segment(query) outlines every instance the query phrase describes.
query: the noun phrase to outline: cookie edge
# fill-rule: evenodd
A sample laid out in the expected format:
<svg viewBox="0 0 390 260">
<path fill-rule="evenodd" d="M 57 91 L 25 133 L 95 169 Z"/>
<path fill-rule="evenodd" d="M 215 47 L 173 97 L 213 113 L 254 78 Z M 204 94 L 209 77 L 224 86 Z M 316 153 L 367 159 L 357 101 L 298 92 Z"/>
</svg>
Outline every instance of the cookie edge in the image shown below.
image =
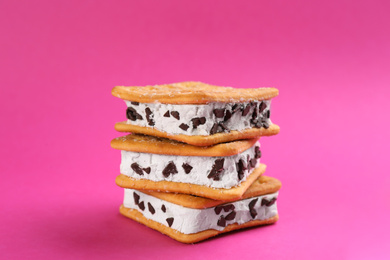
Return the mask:
<svg viewBox="0 0 390 260">
<path fill-rule="evenodd" d="M 214 102 L 232 103 L 233 102 L 246 102 L 256 100 L 270 100 L 279 95 L 279 90 L 273 87 L 251 88 L 237 88 L 222 86 L 217 86 L 201 82 L 194 82 L 182 82 L 166 84 L 141 86 L 115 86 L 111 91 L 112 95 L 121 99 L 143 103 L 183 104 L 206 104 Z M 164 90 L 165 87 L 179 85 L 187 85 L 190 84 L 196 84 L 211 89 L 228 89 L 234 91 L 228 94 L 225 92 L 198 90 L 194 88 L 190 91 L 183 93 L 176 94 L 168 93 Z M 161 92 L 159 93 L 153 92 L 153 96 L 145 90 L 142 95 L 138 91 L 146 87 L 146 88 L 155 87 L 161 87 Z M 235 90 L 247 92 L 248 93 L 240 93 L 234 92 Z"/>
<path fill-rule="evenodd" d="M 227 226 L 221 231 L 211 229 L 192 234 L 185 234 L 164 225 L 143 216 L 143 214 L 138 211 L 134 209 L 127 208 L 121 205 L 119 210 L 121 214 L 133 220 L 170 237 L 175 240 L 180 242 L 189 244 L 199 242 L 218 235 L 232 231 L 247 228 L 256 226 L 272 224 L 278 221 L 279 217 L 278 214 L 273 217 L 263 220 L 254 220 L 241 224 L 234 223 Z"/>
<path fill-rule="evenodd" d="M 251 128 L 240 131 L 233 130 L 228 133 L 219 133 L 212 135 L 208 135 L 204 136 L 200 135 L 196 135 L 190 136 L 181 134 L 175 135 L 152 128 L 128 124 L 127 121 L 115 123 L 115 130 L 119 132 L 129 132 L 165 138 L 177 141 L 182 142 L 196 146 L 209 146 L 233 141 L 249 139 L 254 139 L 259 138 L 262 136 L 270 136 L 278 134 L 280 131 L 280 127 L 275 124 L 271 124 L 268 129 L 263 128 Z"/>
<path fill-rule="evenodd" d="M 146 136 L 142 136 L 138 134 L 130 134 L 116 138 L 111 141 L 111 147 L 115 149 L 136 152 L 166 155 L 187 156 L 202 156 L 207 157 L 230 156 L 239 154 L 254 146 L 258 140 L 256 138 L 244 140 L 239 140 L 226 143 L 220 143 L 209 146 L 194 146 L 186 143 L 178 142 L 177 141 L 164 138 L 157 138 L 158 142 L 155 141 L 155 137 Z M 142 145 L 140 145 L 140 141 L 136 141 L 138 137 L 142 138 Z"/>
</svg>

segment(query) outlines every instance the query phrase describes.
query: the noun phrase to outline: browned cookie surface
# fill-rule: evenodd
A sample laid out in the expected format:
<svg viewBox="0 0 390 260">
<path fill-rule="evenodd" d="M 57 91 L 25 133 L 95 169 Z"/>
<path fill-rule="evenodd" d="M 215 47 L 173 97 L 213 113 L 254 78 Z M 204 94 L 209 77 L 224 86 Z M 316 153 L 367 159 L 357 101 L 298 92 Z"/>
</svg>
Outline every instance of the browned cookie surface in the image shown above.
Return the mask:
<svg viewBox="0 0 390 260">
<path fill-rule="evenodd" d="M 199 82 L 183 82 L 177 83 L 142 87 L 138 86 L 131 87 L 119 86 L 113 88 L 112 93 L 115 96 L 125 100 L 144 103 L 153 103 L 155 102 L 171 104 L 206 104 L 212 102 L 242 102 L 254 100 L 263 100 L 270 99 L 278 95 L 278 90 L 274 88 L 236 88 L 215 86 Z"/>
<path fill-rule="evenodd" d="M 154 128 L 134 125 L 130 124 L 126 122 L 120 122 L 115 124 L 115 129 L 120 132 L 129 132 L 153 136 L 159 137 L 166 138 L 190 144 L 196 146 L 209 146 L 221 143 L 229 142 L 237 140 L 250 139 L 256 139 L 262 136 L 269 136 L 278 134 L 280 130 L 279 126 L 274 124 L 270 125 L 269 128 L 251 128 L 240 131 L 232 131 L 224 133 L 218 133 L 211 135 L 194 135 L 174 134 L 170 134 L 166 132 L 160 131 Z"/>
</svg>

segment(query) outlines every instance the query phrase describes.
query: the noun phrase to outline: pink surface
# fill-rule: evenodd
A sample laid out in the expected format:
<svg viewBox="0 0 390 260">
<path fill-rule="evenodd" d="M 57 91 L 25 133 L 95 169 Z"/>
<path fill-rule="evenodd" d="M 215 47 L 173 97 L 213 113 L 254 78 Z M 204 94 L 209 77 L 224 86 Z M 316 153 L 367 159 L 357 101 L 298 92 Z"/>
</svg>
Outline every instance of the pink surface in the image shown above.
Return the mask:
<svg viewBox="0 0 390 260">
<path fill-rule="evenodd" d="M 390 92 L 390 26 L 389 1 L 55 1 L 0 1 L 0 114 L 1 118 L 0 251 L 2 259 L 123 259 L 153 258 L 164 259 L 389 259 L 390 229 L 390 178 L 388 173 Z M 114 85 L 139 85 L 177 82 L 195 80 L 220 85 L 243 87 L 275 86 L 281 93 L 273 102 L 273 121 L 282 127 L 281 135 L 262 139 L 263 161 L 268 165 L 267 174 L 281 179 L 283 183 L 279 201 L 280 221 L 275 225 L 238 232 L 194 245 L 184 245 L 119 215 L 118 210 L 123 194 L 113 181 L 119 170 L 120 152 L 110 148 L 109 140 L 120 135 L 113 130 L 113 123 L 124 119 L 125 104 L 109 93 Z"/>
</svg>

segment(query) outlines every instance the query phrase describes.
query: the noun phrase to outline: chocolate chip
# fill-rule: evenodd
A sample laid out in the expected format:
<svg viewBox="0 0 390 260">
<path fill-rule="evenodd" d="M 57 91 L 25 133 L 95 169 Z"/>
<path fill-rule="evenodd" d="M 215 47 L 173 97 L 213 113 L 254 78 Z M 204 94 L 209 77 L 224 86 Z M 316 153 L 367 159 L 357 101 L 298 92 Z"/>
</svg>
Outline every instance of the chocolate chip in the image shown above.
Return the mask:
<svg viewBox="0 0 390 260">
<path fill-rule="evenodd" d="M 220 175 L 223 171 L 224 158 L 219 159 L 215 160 L 214 165 L 213 165 L 211 170 L 208 176 L 207 177 L 217 181 L 220 180 Z"/>
<path fill-rule="evenodd" d="M 261 202 L 261 206 L 264 206 L 268 204 L 270 202 L 265 198 L 263 198 Z"/>
<path fill-rule="evenodd" d="M 249 203 L 249 208 L 252 209 L 253 209 L 255 205 L 258 200 L 258 198 L 254 199 Z"/>
<path fill-rule="evenodd" d="M 171 111 L 171 115 L 178 120 L 180 120 L 180 116 L 179 112 L 175 111 Z"/>
<path fill-rule="evenodd" d="M 144 202 L 143 201 L 138 204 L 138 205 L 141 210 L 144 211 L 145 207 Z"/>
<path fill-rule="evenodd" d="M 261 159 L 261 151 L 259 147 L 257 145 L 255 148 L 255 158 L 259 159 L 260 157 Z"/>
<path fill-rule="evenodd" d="M 265 110 L 267 106 L 265 102 L 264 103 L 263 100 L 259 106 L 259 112 L 261 113 Z"/>
<path fill-rule="evenodd" d="M 161 210 L 165 213 L 166 212 L 166 208 L 164 204 L 161 206 Z"/>
<path fill-rule="evenodd" d="M 137 193 L 133 192 L 134 203 L 137 205 L 139 204 L 139 201 L 140 197 Z"/>
<path fill-rule="evenodd" d="M 142 170 L 146 172 L 148 174 L 150 174 L 151 170 L 151 168 L 149 167 L 145 168 L 142 168 Z"/>
<path fill-rule="evenodd" d="M 251 159 L 249 162 L 250 165 L 253 169 L 255 167 L 257 163 L 257 159 L 253 158 L 255 159 Z"/>
<path fill-rule="evenodd" d="M 258 124 L 258 120 L 257 119 L 255 120 L 252 118 L 250 121 L 251 126 L 256 126 Z"/>
<path fill-rule="evenodd" d="M 248 153 L 246 156 L 246 166 L 248 167 L 248 171 L 250 171 L 253 167 L 251 165 L 251 157 Z"/>
<path fill-rule="evenodd" d="M 148 118 L 152 113 L 151 109 L 148 107 L 145 108 L 145 112 L 147 116 Z"/>
<path fill-rule="evenodd" d="M 150 108 L 148 107 L 146 108 L 145 109 L 146 117 L 149 125 L 152 126 L 156 125 L 155 124 L 154 120 L 153 119 L 153 114 Z"/>
<path fill-rule="evenodd" d="M 136 117 L 133 113 L 131 109 L 131 108 L 128 107 L 126 111 L 126 117 L 130 120 L 135 121 L 136 119 Z"/>
<path fill-rule="evenodd" d="M 132 100 L 131 104 L 137 106 L 139 105 L 139 102 L 133 102 Z"/>
<path fill-rule="evenodd" d="M 266 118 L 268 118 L 269 120 L 270 116 L 270 111 L 269 109 L 266 113 Z"/>
<path fill-rule="evenodd" d="M 256 111 L 257 111 L 257 108 L 255 108 L 254 113 L 253 111 L 252 117 L 250 121 L 251 125 L 257 127 L 261 128 L 262 126 L 262 121 L 260 117 L 259 119 L 259 117 Z"/>
<path fill-rule="evenodd" d="M 218 215 L 219 215 L 223 208 L 222 206 L 216 206 L 214 209 L 214 210 L 217 216 Z"/>
<path fill-rule="evenodd" d="M 249 113 L 251 106 L 250 104 L 247 104 L 242 113 L 242 116 L 245 116 Z"/>
<path fill-rule="evenodd" d="M 233 211 L 232 212 L 228 214 L 225 218 L 225 220 L 228 220 L 229 221 L 234 219 L 236 215 L 236 213 L 237 212 Z"/>
<path fill-rule="evenodd" d="M 165 111 L 167 112 L 162 116 L 166 117 L 170 117 L 170 112 L 169 111 Z"/>
<path fill-rule="evenodd" d="M 261 206 L 265 206 L 264 205 L 269 207 L 270 206 L 274 204 L 276 200 L 276 198 L 272 198 L 271 200 L 266 200 L 268 199 L 263 198 L 261 204 Z"/>
<path fill-rule="evenodd" d="M 143 175 L 143 173 L 142 169 L 137 163 L 133 163 L 132 165 L 131 163 L 131 167 L 134 171 L 135 172 L 139 175 Z"/>
<path fill-rule="evenodd" d="M 243 171 L 239 171 L 237 177 L 238 175 L 238 179 L 241 180 L 243 179 L 245 174 L 244 173 Z"/>
<path fill-rule="evenodd" d="M 230 132 L 230 131 L 226 126 L 224 122 L 219 122 L 218 126 L 222 129 L 223 132 Z"/>
<path fill-rule="evenodd" d="M 172 226 L 174 219 L 172 216 L 171 218 L 167 218 L 166 220 L 170 228 Z"/>
<path fill-rule="evenodd" d="M 224 217 L 225 216 L 221 216 L 218 221 L 217 224 L 218 226 L 225 227 L 226 225 L 226 221 Z"/>
<path fill-rule="evenodd" d="M 148 202 L 148 208 L 151 214 L 154 214 L 155 212 L 155 210 L 153 206 Z"/>
<path fill-rule="evenodd" d="M 238 104 L 234 104 L 232 107 L 232 114 L 233 114 L 240 110 L 241 108 L 242 107 Z"/>
<path fill-rule="evenodd" d="M 268 206 L 268 207 L 272 205 L 276 202 L 276 198 L 277 197 L 273 198 L 269 201 L 269 204 L 268 202 L 266 206 Z"/>
<path fill-rule="evenodd" d="M 235 209 L 235 206 L 233 204 L 230 204 L 223 206 L 223 210 L 226 212 L 230 211 Z"/>
<path fill-rule="evenodd" d="M 183 163 L 182 167 L 187 175 L 188 174 L 189 174 L 193 168 L 192 166 L 186 163 Z"/>
<path fill-rule="evenodd" d="M 224 120 L 225 121 L 229 120 L 232 116 L 232 112 L 228 110 L 226 110 Z"/>
<path fill-rule="evenodd" d="M 257 216 L 257 211 L 253 208 L 250 209 L 250 214 L 253 219 Z"/>
<path fill-rule="evenodd" d="M 218 118 L 223 118 L 225 114 L 225 109 L 223 108 L 221 109 L 214 109 L 213 111 L 214 115 Z"/>
<path fill-rule="evenodd" d="M 137 119 L 141 120 L 144 118 L 139 114 L 138 114 L 136 110 L 134 108 L 130 107 L 128 107 L 127 110 L 127 118 L 133 121 L 137 120 Z"/>
<path fill-rule="evenodd" d="M 198 125 L 199 126 L 200 125 L 200 121 L 199 118 L 195 118 L 191 119 L 191 120 L 193 124 L 193 128 L 196 129 Z"/>
<path fill-rule="evenodd" d="M 163 172 L 162 172 L 164 177 L 169 177 L 170 174 L 174 174 L 178 173 L 177 169 L 175 165 L 171 160 L 168 165 L 164 168 Z"/>
<path fill-rule="evenodd" d="M 255 121 L 256 120 L 258 116 L 258 111 L 257 106 L 255 103 L 254 109 L 252 115 L 252 121 Z"/>
<path fill-rule="evenodd" d="M 244 160 L 242 159 L 240 159 L 238 163 L 236 165 L 237 170 L 238 174 L 238 179 L 241 180 L 243 179 L 245 172 L 246 169 L 247 171 L 247 166 Z"/>
<path fill-rule="evenodd" d="M 212 127 L 210 131 L 210 135 L 212 135 L 216 133 L 217 133 L 218 129 L 218 123 L 215 123 Z"/>
<path fill-rule="evenodd" d="M 223 170 L 224 160 L 226 159 L 222 158 L 221 159 L 217 159 L 215 162 L 215 164 L 214 164 L 217 170 L 218 171 L 219 171 Z"/>
<path fill-rule="evenodd" d="M 179 127 L 183 130 L 186 131 L 188 131 L 186 130 L 190 127 L 186 124 L 182 123 Z"/>
<path fill-rule="evenodd" d="M 126 111 L 126 115 L 129 120 L 134 121 L 137 119 L 137 111 L 133 108 L 132 107 L 128 107 Z"/>
<path fill-rule="evenodd" d="M 204 117 L 200 117 L 202 118 L 195 118 L 191 119 L 191 120 L 193 124 L 193 128 L 195 129 L 200 125 L 201 125 L 205 124 L 206 120 L 206 118 Z"/>
</svg>

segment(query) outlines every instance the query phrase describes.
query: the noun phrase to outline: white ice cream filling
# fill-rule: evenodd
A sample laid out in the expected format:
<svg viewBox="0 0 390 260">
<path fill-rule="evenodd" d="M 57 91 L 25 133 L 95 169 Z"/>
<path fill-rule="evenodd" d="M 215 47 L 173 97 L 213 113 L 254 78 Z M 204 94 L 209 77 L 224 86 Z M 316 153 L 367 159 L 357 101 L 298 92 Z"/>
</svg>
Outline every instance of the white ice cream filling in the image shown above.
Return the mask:
<svg viewBox="0 0 390 260">
<path fill-rule="evenodd" d="M 216 188 L 230 188 L 238 185 L 246 179 L 259 164 L 259 159 L 261 155 L 260 148 L 260 144 L 257 143 L 243 152 L 232 156 L 222 157 L 180 156 L 133 152 L 121 150 L 121 157 L 120 172 L 125 175 L 137 179 L 144 179 L 154 181 L 166 181 L 195 184 L 205 186 Z M 216 171 L 216 161 L 223 161 L 222 170 Z M 175 170 L 172 169 L 174 164 Z"/>
<path fill-rule="evenodd" d="M 146 218 L 150 219 L 185 234 L 191 234 L 200 232 L 206 230 L 213 229 L 221 231 L 228 225 L 233 223 L 242 224 L 254 220 L 263 220 L 271 218 L 278 215 L 276 201 L 279 192 L 250 198 L 221 205 L 214 207 L 202 209 L 197 209 L 189 208 L 162 200 L 133 189 L 124 189 L 124 207 L 137 210 Z"/>
<path fill-rule="evenodd" d="M 232 130 L 241 131 L 249 128 L 258 127 L 268 128 L 271 123 L 270 119 L 270 110 L 271 100 L 257 101 L 238 103 L 213 103 L 197 105 L 192 104 L 190 105 L 185 104 L 181 105 L 173 104 L 149 103 L 143 103 L 133 102 L 125 100 L 127 107 L 127 121 L 129 124 L 146 127 L 151 127 L 163 132 L 171 134 L 198 135 L 207 135 L 224 132 L 228 132 Z"/>
</svg>

